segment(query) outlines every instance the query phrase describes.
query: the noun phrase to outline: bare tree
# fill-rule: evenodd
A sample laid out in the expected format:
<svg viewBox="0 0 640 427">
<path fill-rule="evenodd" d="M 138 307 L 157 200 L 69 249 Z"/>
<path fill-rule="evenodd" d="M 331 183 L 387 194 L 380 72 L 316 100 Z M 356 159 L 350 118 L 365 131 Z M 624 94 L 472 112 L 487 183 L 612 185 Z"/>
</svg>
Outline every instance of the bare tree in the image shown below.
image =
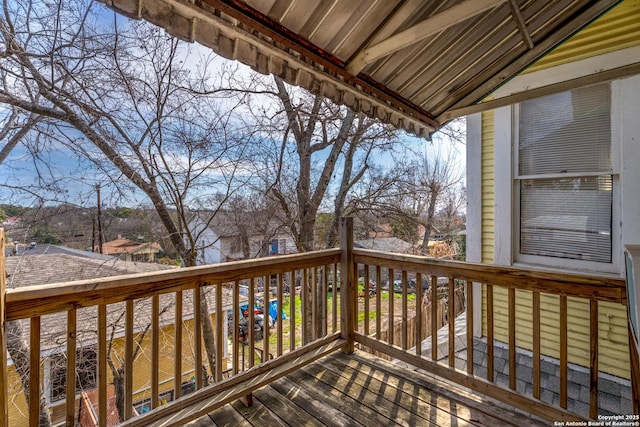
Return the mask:
<svg viewBox="0 0 640 427">
<path fill-rule="evenodd" d="M 215 202 L 222 203 L 249 178 L 242 168 L 243 139 L 238 129 L 234 128 L 234 103 L 229 90 L 219 87 L 220 80 L 203 73 L 211 59 L 206 58 L 194 64 L 185 44 L 146 23 L 128 21 L 114 15 L 110 25 L 105 17 L 110 13 L 101 5 L 88 1 L 69 2 L 5 1 L 0 26 L 3 53 L 0 57 L 0 100 L 8 115 L 3 122 L 10 124 L 15 110 L 34 121 L 46 119 L 47 126 L 37 130 L 39 137 L 66 147 L 77 156 L 87 159 L 124 193 L 131 192 L 128 185 L 151 202 L 166 232 L 166 236 L 187 267 L 195 265 L 197 252 L 194 243 L 197 239 L 188 226 L 188 210 L 193 207 L 206 206 L 214 215 L 221 205 L 210 206 Z M 203 334 L 211 372 L 215 369 L 215 342 L 211 321 L 203 321 Z M 202 311 L 208 314 L 207 299 L 202 297 Z"/>
</svg>

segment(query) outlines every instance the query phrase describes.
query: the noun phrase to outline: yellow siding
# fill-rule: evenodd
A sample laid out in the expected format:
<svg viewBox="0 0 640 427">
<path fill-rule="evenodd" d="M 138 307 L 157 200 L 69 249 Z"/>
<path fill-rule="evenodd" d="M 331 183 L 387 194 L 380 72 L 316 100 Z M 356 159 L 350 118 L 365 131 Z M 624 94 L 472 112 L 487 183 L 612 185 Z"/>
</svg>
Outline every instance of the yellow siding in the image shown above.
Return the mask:
<svg viewBox="0 0 640 427">
<path fill-rule="evenodd" d="M 140 351 L 134 363 L 133 370 L 133 403 L 139 402 L 150 397 L 151 349 L 151 331 L 149 331 L 143 340 Z M 173 389 L 174 339 L 174 325 L 170 324 L 163 327 L 159 343 L 160 347 L 159 356 L 159 371 L 160 393 Z M 11 426 L 20 427 L 28 427 L 28 415 L 26 403 L 19 376 L 12 364 L 9 368 L 9 418 Z M 194 374 L 195 358 L 195 350 L 193 346 L 193 320 L 184 320 L 183 325 L 182 366 L 183 375 L 182 382 L 189 381 Z M 114 338 L 113 345 L 113 361 L 122 360 L 124 353 L 124 337 Z M 113 375 L 108 367 L 108 383 L 112 383 Z M 44 369 L 41 369 L 41 378 L 44 379 Z M 215 313 L 211 317 L 215 323 Z M 204 352 L 202 360 L 206 360 Z M 227 368 L 224 363 L 223 369 Z"/>
<path fill-rule="evenodd" d="M 640 45 L 640 0 L 625 0 L 558 47 L 527 70 L 527 73 L 591 57 L 634 46 Z"/>
<path fill-rule="evenodd" d="M 635 46 L 640 45 L 640 0 L 625 0 L 560 46 L 526 71 L 531 72 Z M 602 371 L 621 377 L 629 378 L 629 358 L 625 307 L 616 304 L 600 303 L 599 308 L 599 366 Z M 482 262 L 493 263 L 494 243 L 494 212 L 493 208 L 494 174 L 494 150 L 493 113 L 483 113 L 482 125 Z M 570 300 L 568 304 L 568 318 L 569 362 L 589 367 L 589 310 L 587 301 Z M 555 358 L 559 356 L 559 337 L 558 330 L 559 308 L 558 297 L 541 296 L 541 315 L 542 353 Z M 531 312 L 531 293 L 518 291 L 516 313 L 517 346 L 532 350 Z M 497 340 L 507 343 L 507 292 L 496 288 L 494 292 L 494 333 Z M 486 336 L 486 290 L 483 290 L 483 332 Z"/>
<path fill-rule="evenodd" d="M 481 201 L 482 207 L 482 263 L 494 263 L 494 157 L 494 111 L 482 112 L 482 163 L 481 167 L 482 173 L 481 183 L 482 193 Z"/>
<path fill-rule="evenodd" d="M 609 374 L 628 379 L 630 378 L 629 358 L 625 307 L 617 304 L 607 303 L 599 303 L 598 321 L 599 369 Z M 583 366 L 590 366 L 589 301 L 582 299 L 568 298 L 568 362 Z M 541 327 L 541 354 L 559 359 L 559 297 L 542 294 L 540 319 Z M 532 293 L 527 291 L 516 291 L 516 346 L 533 351 L 532 331 Z M 504 343 L 508 343 L 508 302 L 506 290 L 494 287 L 494 338 Z M 483 332 L 486 336 L 486 287 L 483 291 Z"/>
</svg>

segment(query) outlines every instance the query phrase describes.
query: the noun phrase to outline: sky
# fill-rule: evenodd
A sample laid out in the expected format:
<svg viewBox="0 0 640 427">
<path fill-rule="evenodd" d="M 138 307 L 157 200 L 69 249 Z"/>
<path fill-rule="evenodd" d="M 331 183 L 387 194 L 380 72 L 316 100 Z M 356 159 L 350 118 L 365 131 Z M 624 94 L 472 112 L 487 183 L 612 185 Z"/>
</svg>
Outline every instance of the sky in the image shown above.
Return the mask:
<svg viewBox="0 0 640 427">
<path fill-rule="evenodd" d="M 54 144 L 37 162 L 24 146 L 18 145 L 0 167 L 0 200 L 4 203 L 32 206 L 41 203 L 39 195 L 43 195 L 53 204 L 67 202 L 82 206 L 95 206 L 96 185 L 101 184 L 103 201 L 108 204 L 132 206 L 148 203 L 144 196 L 134 191 L 128 193 L 128 201 L 116 197 L 113 185 L 106 182 L 104 178 L 90 163 L 74 156 L 66 147 Z M 407 157 L 422 153 L 429 158 L 438 154 L 445 158 L 452 154 L 460 170 L 464 171 L 465 166 L 464 145 L 458 142 L 439 138 L 429 141 L 400 132 L 400 138 L 402 145 L 407 147 Z M 197 63 L 188 59 L 188 55 L 207 57 L 210 53 L 210 49 L 193 43 L 185 51 L 185 64 Z M 215 55 L 209 66 L 214 69 L 238 63 Z M 251 69 L 239 63 L 237 75 L 244 80 L 250 78 Z M 382 165 L 391 166 L 391 158 L 384 155 L 376 156 L 376 161 Z M 110 13 L 105 13 L 105 20 L 114 18 Z M 17 191 L 18 187 L 28 191 Z M 119 17 L 121 23 L 123 18 Z"/>
</svg>

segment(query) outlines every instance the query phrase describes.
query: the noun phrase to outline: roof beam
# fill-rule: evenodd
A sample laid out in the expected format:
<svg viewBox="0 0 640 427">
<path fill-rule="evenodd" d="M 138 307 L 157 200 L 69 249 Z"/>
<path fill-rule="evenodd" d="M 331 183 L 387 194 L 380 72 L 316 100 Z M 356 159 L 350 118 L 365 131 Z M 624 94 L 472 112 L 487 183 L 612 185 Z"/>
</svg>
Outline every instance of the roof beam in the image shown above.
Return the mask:
<svg viewBox="0 0 640 427">
<path fill-rule="evenodd" d="M 467 0 L 461 3 L 431 17 L 399 33 L 392 36 L 385 40 L 366 48 L 357 55 L 347 66 L 347 71 L 353 75 L 357 75 L 365 66 L 382 57 L 389 55 L 398 50 L 416 43 L 472 17 L 501 5 L 508 0 Z"/>
<path fill-rule="evenodd" d="M 533 49 L 535 47 L 532 39 L 530 34 L 528 30 L 523 16 L 515 0 L 509 0 L 510 5 L 512 10 L 512 13 L 518 25 L 520 31 L 529 49 Z"/>
</svg>

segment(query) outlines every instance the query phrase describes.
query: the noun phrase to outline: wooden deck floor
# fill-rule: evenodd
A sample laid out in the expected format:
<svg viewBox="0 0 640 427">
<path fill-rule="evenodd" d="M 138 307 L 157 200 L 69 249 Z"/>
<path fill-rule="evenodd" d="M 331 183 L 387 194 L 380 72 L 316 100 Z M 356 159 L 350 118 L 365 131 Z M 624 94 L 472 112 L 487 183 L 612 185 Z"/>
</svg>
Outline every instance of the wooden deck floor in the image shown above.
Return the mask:
<svg viewBox="0 0 640 427">
<path fill-rule="evenodd" d="M 524 415 L 487 401 L 476 395 L 432 378 L 397 366 L 362 352 L 357 352 L 349 356 L 339 353 L 332 354 L 255 392 L 253 396 L 253 406 L 249 407 L 238 401 L 227 405 L 189 424 L 193 427 L 226 426 L 392 426 L 545 426 Z"/>
</svg>

